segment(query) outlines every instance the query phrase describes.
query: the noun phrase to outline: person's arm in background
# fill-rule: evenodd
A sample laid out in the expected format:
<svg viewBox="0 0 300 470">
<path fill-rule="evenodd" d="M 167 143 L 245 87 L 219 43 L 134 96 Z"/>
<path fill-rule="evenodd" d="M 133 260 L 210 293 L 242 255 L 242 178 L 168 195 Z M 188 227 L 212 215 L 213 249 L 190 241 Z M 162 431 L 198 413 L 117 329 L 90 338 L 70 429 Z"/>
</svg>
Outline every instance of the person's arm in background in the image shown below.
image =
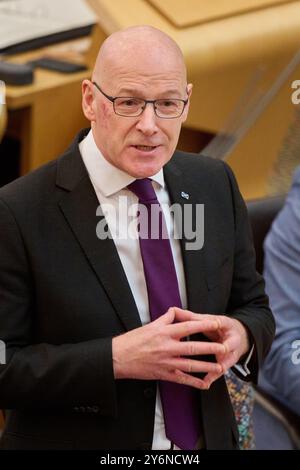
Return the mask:
<svg viewBox="0 0 300 470">
<path fill-rule="evenodd" d="M 292 187 L 284 207 L 273 224 L 265 243 L 265 269 L 266 291 L 270 298 L 270 304 L 276 320 L 276 336 L 270 352 L 264 364 L 263 371 L 263 378 L 272 388 L 277 397 L 293 410 L 300 415 L 300 364 L 293 363 L 293 354 L 295 350 L 292 346 L 295 341 L 300 340 L 300 167 L 295 174 Z"/>
</svg>

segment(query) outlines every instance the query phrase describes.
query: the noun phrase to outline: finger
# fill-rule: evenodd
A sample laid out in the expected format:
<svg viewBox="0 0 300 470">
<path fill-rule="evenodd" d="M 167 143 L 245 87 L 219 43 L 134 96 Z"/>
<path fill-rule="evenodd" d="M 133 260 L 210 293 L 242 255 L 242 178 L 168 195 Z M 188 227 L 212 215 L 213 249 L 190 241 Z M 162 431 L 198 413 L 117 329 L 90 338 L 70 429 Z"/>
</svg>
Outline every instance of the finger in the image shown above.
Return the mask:
<svg viewBox="0 0 300 470">
<path fill-rule="evenodd" d="M 181 309 L 177 307 L 174 307 L 175 319 L 176 320 L 182 322 L 182 321 L 186 321 L 193 320 L 196 315 L 198 314 L 195 314 L 192 312 L 188 310 Z"/>
<path fill-rule="evenodd" d="M 221 364 L 224 371 L 225 372 L 230 368 L 236 364 L 239 358 L 237 353 L 238 352 L 234 351 L 230 353 L 225 355 L 224 358 L 219 361 L 217 361 Z"/>
<path fill-rule="evenodd" d="M 175 370 L 174 372 L 169 374 L 167 379 L 165 380 L 169 380 L 180 384 L 189 386 L 202 390 L 206 390 L 207 386 L 203 380 L 197 377 L 195 377 L 179 370 Z"/>
<path fill-rule="evenodd" d="M 231 352 L 233 353 L 226 354 L 225 358 L 222 360 L 217 362 L 221 365 L 221 366 L 223 370 L 222 373 L 212 372 L 208 372 L 206 376 L 205 376 L 203 380 L 207 387 L 208 388 L 210 388 L 211 384 L 219 378 L 227 371 L 237 363 L 238 358 L 236 352 Z"/>
<path fill-rule="evenodd" d="M 168 352 L 176 356 L 187 356 L 202 355 L 213 354 L 217 355 L 218 354 L 222 355 L 225 353 L 225 349 L 223 345 L 219 343 L 200 341 L 189 341 L 181 342 L 179 341 L 175 342 L 175 340 L 169 348 Z"/>
<path fill-rule="evenodd" d="M 192 311 L 182 309 L 178 307 L 173 307 L 175 312 L 175 316 L 177 320 L 182 321 L 188 321 L 190 320 L 201 321 L 205 319 L 208 320 L 215 320 L 219 316 L 212 314 L 207 314 L 191 312 Z"/>
<path fill-rule="evenodd" d="M 185 315 L 186 315 L 187 319 L 198 321 L 201 320 L 201 321 L 206 320 L 213 320 L 217 322 L 218 322 L 220 330 L 221 329 L 231 329 L 233 326 L 233 319 L 231 318 L 227 315 L 221 315 L 206 313 L 197 313 L 191 312 L 188 310 L 184 310 L 180 309 L 177 307 L 173 307 L 175 312 L 175 316 L 180 315 L 178 314 Z"/>
<path fill-rule="evenodd" d="M 227 315 L 208 314 L 204 313 L 198 313 L 192 312 L 188 310 L 181 309 L 177 307 L 173 307 L 175 314 L 175 318 L 181 321 L 187 321 L 191 320 L 198 321 L 209 320 L 216 321 L 218 324 L 220 329 L 228 330 L 229 329 L 234 330 L 234 324 L 235 320 Z"/>
<path fill-rule="evenodd" d="M 174 338 L 178 339 L 189 336 L 193 334 L 214 331 L 218 330 L 218 323 L 213 320 L 206 320 L 202 321 L 185 321 L 181 323 L 172 324 L 168 327 L 170 335 Z"/>
<path fill-rule="evenodd" d="M 233 319 L 226 315 L 216 315 L 216 320 L 218 321 L 220 329 L 226 329 L 224 330 L 231 329 L 233 325 Z"/>
<path fill-rule="evenodd" d="M 152 324 L 164 325 L 173 324 L 175 316 L 175 312 L 174 308 L 169 308 L 167 312 L 159 317 L 150 324 L 154 325 Z"/>
<path fill-rule="evenodd" d="M 212 321 L 217 322 L 218 326 L 217 330 L 224 330 L 223 334 L 229 332 L 234 333 L 235 329 L 233 319 L 226 315 L 222 315 L 199 313 L 195 313 L 188 310 L 181 309 L 177 307 L 173 307 L 175 315 L 175 319 L 182 321 L 182 322 L 187 321 Z M 217 331 L 207 334 L 211 339 L 216 340 L 217 336 L 221 334 Z M 231 346 L 229 343 L 228 347 L 228 351 L 232 349 L 236 346 Z"/>
<path fill-rule="evenodd" d="M 241 342 L 241 337 L 237 331 L 235 330 L 229 330 L 223 335 L 221 335 L 221 340 L 220 342 L 224 345 L 227 352 L 231 352 L 240 348 Z"/>
<path fill-rule="evenodd" d="M 211 362 L 201 361 L 190 359 L 177 358 L 167 362 L 170 367 L 174 367 L 174 369 L 178 369 L 184 372 L 191 373 L 207 372 L 218 373 L 222 373 L 223 370 L 221 365 L 217 363 Z"/>
<path fill-rule="evenodd" d="M 240 344 L 240 339 L 237 334 L 232 334 L 225 340 L 222 343 L 224 346 L 227 353 L 233 352 L 233 351 L 237 350 Z"/>
<path fill-rule="evenodd" d="M 203 380 L 205 388 L 208 389 L 209 389 L 213 382 L 214 382 L 220 378 L 224 373 L 225 372 L 209 372 L 204 378 Z"/>
</svg>

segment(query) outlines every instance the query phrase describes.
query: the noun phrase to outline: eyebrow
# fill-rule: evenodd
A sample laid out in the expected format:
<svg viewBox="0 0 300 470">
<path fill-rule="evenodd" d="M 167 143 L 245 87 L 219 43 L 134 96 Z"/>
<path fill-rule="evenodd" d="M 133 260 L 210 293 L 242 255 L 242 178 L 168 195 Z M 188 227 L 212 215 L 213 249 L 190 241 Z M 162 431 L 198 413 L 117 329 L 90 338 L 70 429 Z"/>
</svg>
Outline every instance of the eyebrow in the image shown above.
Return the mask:
<svg viewBox="0 0 300 470">
<path fill-rule="evenodd" d="M 115 96 L 134 97 L 142 97 L 138 91 L 137 93 L 137 90 L 130 88 L 121 88 L 117 95 Z M 173 95 L 178 96 L 180 99 L 181 95 L 180 92 L 176 89 L 170 89 L 166 91 L 161 93 L 160 93 L 156 99 L 160 99 L 160 97 L 164 98 L 166 97 L 170 97 Z"/>
</svg>

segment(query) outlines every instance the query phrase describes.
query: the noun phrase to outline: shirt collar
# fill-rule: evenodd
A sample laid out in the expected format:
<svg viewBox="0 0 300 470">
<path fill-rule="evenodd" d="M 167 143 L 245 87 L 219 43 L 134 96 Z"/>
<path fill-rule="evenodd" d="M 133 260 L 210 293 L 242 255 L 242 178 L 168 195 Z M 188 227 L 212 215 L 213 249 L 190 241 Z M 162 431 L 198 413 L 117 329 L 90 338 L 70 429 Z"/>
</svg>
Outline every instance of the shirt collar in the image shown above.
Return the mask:
<svg viewBox="0 0 300 470">
<path fill-rule="evenodd" d="M 96 187 L 104 196 L 108 197 L 127 187 L 131 183 L 136 179 L 127 173 L 116 167 L 106 160 L 96 144 L 93 135 L 92 130 L 90 130 L 87 136 L 80 142 L 79 149 L 91 180 Z M 162 169 L 157 173 L 149 178 L 156 182 L 160 186 L 164 188 L 165 184 L 163 171 Z"/>
</svg>

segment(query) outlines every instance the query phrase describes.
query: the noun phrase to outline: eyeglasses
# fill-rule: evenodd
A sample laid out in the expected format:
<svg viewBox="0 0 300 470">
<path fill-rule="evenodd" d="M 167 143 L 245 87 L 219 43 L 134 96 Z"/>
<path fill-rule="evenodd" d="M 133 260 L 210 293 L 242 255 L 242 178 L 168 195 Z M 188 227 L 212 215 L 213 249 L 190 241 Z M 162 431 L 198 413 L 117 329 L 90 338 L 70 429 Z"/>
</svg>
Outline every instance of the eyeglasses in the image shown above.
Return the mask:
<svg viewBox="0 0 300 470">
<path fill-rule="evenodd" d="M 173 119 L 181 116 L 188 101 L 189 100 L 167 98 L 152 100 L 145 100 L 140 98 L 130 97 L 112 97 L 103 92 L 97 83 L 93 81 L 92 82 L 95 86 L 108 100 L 112 102 L 115 114 L 126 117 L 136 117 L 142 114 L 148 103 L 153 104 L 154 112 L 159 118 L 168 119 Z"/>
</svg>

